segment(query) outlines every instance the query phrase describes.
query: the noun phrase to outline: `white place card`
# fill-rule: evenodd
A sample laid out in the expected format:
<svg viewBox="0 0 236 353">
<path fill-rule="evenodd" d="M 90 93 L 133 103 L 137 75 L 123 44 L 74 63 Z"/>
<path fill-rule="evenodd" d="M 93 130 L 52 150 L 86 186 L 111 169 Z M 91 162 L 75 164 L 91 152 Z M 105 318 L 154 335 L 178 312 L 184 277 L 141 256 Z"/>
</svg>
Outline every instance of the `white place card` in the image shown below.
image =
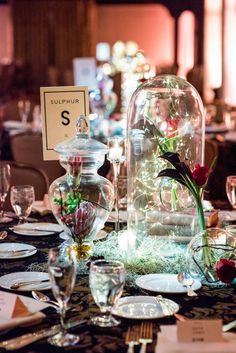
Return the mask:
<svg viewBox="0 0 236 353">
<path fill-rule="evenodd" d="M 221 341 L 209 342 L 204 341 L 186 342 L 179 342 L 177 339 L 177 325 L 167 325 L 160 327 L 161 332 L 158 332 L 157 344 L 155 349 L 155 353 L 235 353 L 236 341 L 236 334 L 229 332 L 223 333 L 223 338 Z M 189 320 L 185 322 L 188 322 L 192 320 Z"/>
<path fill-rule="evenodd" d="M 195 320 L 177 321 L 177 337 L 179 342 L 217 342 L 223 340 L 222 333 L 222 320 L 219 320 Z"/>
<path fill-rule="evenodd" d="M 80 115 L 89 116 L 89 111 L 88 88 L 81 86 L 63 86 L 61 87 L 41 87 L 40 90 L 42 121 L 43 154 L 44 160 L 57 160 L 58 156 L 54 149 L 55 145 L 67 139 L 74 137 L 76 133 L 76 123 L 77 119 Z"/>
</svg>

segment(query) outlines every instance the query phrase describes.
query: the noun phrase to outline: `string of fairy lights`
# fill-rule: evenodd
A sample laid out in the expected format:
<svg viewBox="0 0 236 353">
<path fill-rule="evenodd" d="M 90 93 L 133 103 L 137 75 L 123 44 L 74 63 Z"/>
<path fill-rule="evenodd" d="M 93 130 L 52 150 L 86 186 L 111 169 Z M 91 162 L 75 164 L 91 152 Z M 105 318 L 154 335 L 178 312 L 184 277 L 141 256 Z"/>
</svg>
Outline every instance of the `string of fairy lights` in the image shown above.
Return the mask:
<svg viewBox="0 0 236 353">
<path fill-rule="evenodd" d="M 159 157 L 165 152 L 176 152 L 180 154 L 181 158 L 186 158 L 190 160 L 190 166 L 194 156 L 194 140 L 195 126 L 198 121 L 186 108 L 183 94 L 177 78 L 169 75 L 162 83 L 163 87 L 160 91 L 149 89 L 143 97 L 144 103 L 142 108 L 142 112 L 145 122 L 151 126 L 151 136 L 143 136 L 143 144 L 145 150 L 145 144 L 151 142 L 151 147 L 149 153 L 143 152 L 144 158 L 135 159 L 135 174 L 134 191 L 132 195 L 132 201 L 135 209 L 144 214 L 154 210 L 161 210 L 166 209 L 172 211 L 180 210 L 189 207 L 193 205 L 193 201 L 191 196 L 186 188 L 175 181 L 168 178 L 157 178 L 160 171 L 166 168 L 168 163 Z M 163 120 L 163 114 L 167 115 Z"/>
</svg>

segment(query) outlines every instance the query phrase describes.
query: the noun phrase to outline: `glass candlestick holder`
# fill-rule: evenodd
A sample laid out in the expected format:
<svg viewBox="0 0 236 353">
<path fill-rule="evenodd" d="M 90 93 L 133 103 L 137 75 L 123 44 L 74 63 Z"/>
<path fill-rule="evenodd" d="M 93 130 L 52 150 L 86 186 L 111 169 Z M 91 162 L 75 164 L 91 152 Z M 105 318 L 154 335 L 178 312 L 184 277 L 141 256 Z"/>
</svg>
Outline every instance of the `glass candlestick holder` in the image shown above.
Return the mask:
<svg viewBox="0 0 236 353">
<path fill-rule="evenodd" d="M 115 200 L 115 211 L 116 215 L 115 228 L 116 233 L 118 233 L 120 229 L 119 218 L 119 197 L 118 182 L 118 178 L 120 174 L 120 168 L 121 164 L 125 161 L 126 157 L 125 156 L 125 139 L 122 137 L 114 136 L 116 137 L 111 137 L 107 139 L 107 143 L 109 150 L 107 157 L 107 158 L 110 162 L 112 165 L 114 174 L 114 178 Z"/>
</svg>

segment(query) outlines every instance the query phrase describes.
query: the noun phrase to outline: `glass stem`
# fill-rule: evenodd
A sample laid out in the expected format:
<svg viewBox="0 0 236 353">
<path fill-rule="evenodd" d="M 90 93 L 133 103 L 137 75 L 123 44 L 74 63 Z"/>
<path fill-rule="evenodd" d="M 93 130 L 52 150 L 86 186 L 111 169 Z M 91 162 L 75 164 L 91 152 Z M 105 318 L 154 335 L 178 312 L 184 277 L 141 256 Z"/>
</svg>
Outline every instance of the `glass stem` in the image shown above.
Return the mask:
<svg viewBox="0 0 236 353">
<path fill-rule="evenodd" d="M 211 265 L 211 259 L 208 246 L 207 232 L 206 227 L 204 215 L 204 213 L 201 200 L 197 200 L 196 205 L 197 203 L 198 216 L 200 227 L 202 234 L 203 257 L 204 264 L 208 267 L 212 266 Z"/>
<path fill-rule="evenodd" d="M 4 206 L 5 198 L 4 197 L 0 197 L 0 217 L 3 217 L 4 215 Z"/>
<path fill-rule="evenodd" d="M 64 335 L 66 331 L 65 325 L 66 309 L 65 304 L 62 304 L 61 308 L 60 306 L 60 320 L 61 330 Z"/>
<path fill-rule="evenodd" d="M 115 209 L 116 217 L 115 228 L 115 232 L 118 233 L 120 229 L 119 212 L 119 200 L 118 183 L 118 179 L 120 172 L 120 162 L 114 162 L 113 165 L 114 175 L 114 179 L 115 197 Z"/>
</svg>

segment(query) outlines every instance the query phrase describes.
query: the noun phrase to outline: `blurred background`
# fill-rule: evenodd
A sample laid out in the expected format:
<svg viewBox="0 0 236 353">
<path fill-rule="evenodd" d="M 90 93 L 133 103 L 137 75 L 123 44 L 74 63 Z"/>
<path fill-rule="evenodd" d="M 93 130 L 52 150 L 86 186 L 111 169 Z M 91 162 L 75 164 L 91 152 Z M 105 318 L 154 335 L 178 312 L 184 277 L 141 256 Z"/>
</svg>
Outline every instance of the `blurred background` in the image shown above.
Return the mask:
<svg viewBox="0 0 236 353">
<path fill-rule="evenodd" d="M 22 157 L 17 157 L 18 148 L 14 136 L 21 134 L 40 134 L 41 130 L 39 87 L 44 86 L 89 85 L 90 117 L 93 136 L 105 142 L 108 136 L 125 135 L 127 109 L 130 97 L 139 84 L 160 73 L 175 74 L 187 79 L 197 89 L 203 100 L 206 112 L 206 146 L 205 161 L 209 164 L 215 155 L 219 155 L 216 170 L 223 178 L 220 198 L 225 198 L 224 181 L 227 175 L 236 173 L 235 147 L 236 137 L 235 125 L 236 117 L 236 42 L 234 36 L 236 32 L 236 0 L 113 0 L 0 0 L 0 142 L 1 159 L 14 160 L 21 162 L 29 162 Z M 36 158 L 31 156 L 31 162 Z M 213 190 L 211 198 L 215 197 Z M 53 180 L 54 175 L 49 178 Z"/>
</svg>

